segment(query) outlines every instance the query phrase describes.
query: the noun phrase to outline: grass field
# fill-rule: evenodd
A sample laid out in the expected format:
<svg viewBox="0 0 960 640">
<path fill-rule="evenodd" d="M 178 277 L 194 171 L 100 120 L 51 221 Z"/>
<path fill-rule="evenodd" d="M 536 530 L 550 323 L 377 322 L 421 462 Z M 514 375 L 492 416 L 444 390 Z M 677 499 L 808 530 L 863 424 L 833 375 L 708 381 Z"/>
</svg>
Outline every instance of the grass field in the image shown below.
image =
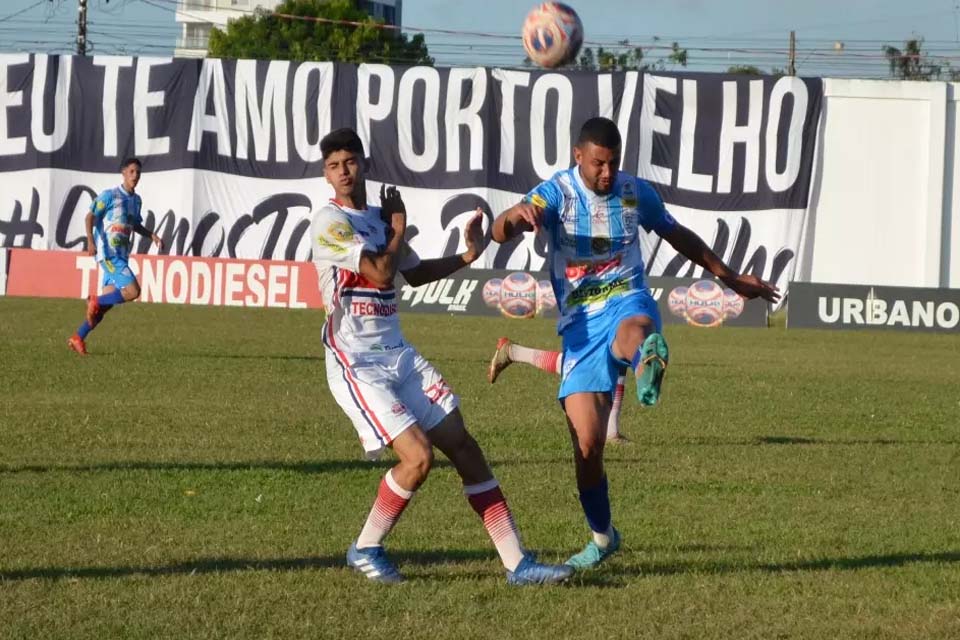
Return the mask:
<svg viewBox="0 0 960 640">
<path fill-rule="evenodd" d="M 625 550 L 600 569 L 557 588 L 508 587 L 492 547 L 448 466 L 437 467 L 388 542 L 408 583 L 391 588 L 368 583 L 343 566 L 343 553 L 366 517 L 378 480 L 390 464 L 363 462 L 356 439 L 325 388 L 319 312 L 134 305 L 114 311 L 88 342 L 93 355 L 82 359 L 66 349 L 65 340 L 83 318 L 81 302 L 0 298 L 0 638 L 450 638 L 960 638 L 960 341 L 956 336 L 680 328 L 668 330 L 673 357 L 662 406 L 644 411 L 628 397 L 623 429 L 635 443 L 607 452 L 615 522 L 624 534 Z M 499 334 L 549 348 L 556 344 L 551 323 L 420 315 L 405 318 L 408 338 L 441 369 L 461 396 L 467 423 L 494 463 L 528 546 L 553 561 L 579 549 L 589 536 L 576 498 L 569 444 L 550 375 L 515 366 L 492 388 L 484 379 L 485 365 Z"/>
</svg>

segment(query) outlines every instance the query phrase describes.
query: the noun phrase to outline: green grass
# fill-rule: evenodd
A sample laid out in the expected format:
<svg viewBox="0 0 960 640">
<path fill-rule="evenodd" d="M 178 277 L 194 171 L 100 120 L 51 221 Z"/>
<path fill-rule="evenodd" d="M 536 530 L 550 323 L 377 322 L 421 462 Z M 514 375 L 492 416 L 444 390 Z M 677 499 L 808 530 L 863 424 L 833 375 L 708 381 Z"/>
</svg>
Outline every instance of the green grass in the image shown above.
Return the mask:
<svg viewBox="0 0 960 640">
<path fill-rule="evenodd" d="M 81 302 L 0 298 L 0 638 L 355 638 L 960 638 L 960 343 L 955 335 L 670 328 L 672 361 L 661 406 L 647 411 L 628 397 L 623 428 L 635 444 L 607 451 L 615 520 L 626 548 L 606 565 L 559 588 L 511 588 L 477 518 L 461 495 L 455 474 L 447 465 L 437 468 L 388 541 L 408 583 L 391 588 L 367 583 L 343 566 L 342 555 L 362 523 L 387 463 L 364 463 L 355 436 L 326 390 L 318 312 L 134 305 L 114 311 L 88 342 L 93 355 L 82 359 L 67 350 L 64 340 L 82 319 Z M 544 347 L 557 345 L 551 323 L 420 315 L 405 318 L 408 336 L 460 392 L 468 426 L 492 459 L 528 546 L 549 560 L 562 560 L 588 540 L 576 496 L 568 438 L 555 397 L 556 379 L 532 369 L 513 368 L 493 387 L 483 376 L 497 335 Z"/>
</svg>

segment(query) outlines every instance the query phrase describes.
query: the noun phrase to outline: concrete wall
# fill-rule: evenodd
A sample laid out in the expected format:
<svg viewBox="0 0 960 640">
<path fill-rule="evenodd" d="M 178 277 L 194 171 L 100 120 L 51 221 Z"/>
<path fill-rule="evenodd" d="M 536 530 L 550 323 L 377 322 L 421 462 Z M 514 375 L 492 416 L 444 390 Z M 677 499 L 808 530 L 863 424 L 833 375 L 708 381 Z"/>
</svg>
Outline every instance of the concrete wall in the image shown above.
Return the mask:
<svg viewBox="0 0 960 640">
<path fill-rule="evenodd" d="M 960 139 L 956 124 L 960 109 L 958 84 L 939 82 L 897 82 L 827 79 L 810 208 L 796 273 L 796 280 L 833 283 L 960 288 Z"/>
</svg>

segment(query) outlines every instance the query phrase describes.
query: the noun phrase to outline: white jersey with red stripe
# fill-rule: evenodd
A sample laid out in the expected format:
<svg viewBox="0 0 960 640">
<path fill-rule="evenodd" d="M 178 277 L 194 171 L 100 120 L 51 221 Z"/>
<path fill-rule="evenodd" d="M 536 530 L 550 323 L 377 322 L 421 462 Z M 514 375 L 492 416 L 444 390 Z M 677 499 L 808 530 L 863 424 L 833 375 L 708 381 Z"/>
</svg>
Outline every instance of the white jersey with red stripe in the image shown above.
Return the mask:
<svg viewBox="0 0 960 640">
<path fill-rule="evenodd" d="M 327 315 L 323 330 L 326 358 L 327 383 L 336 401 L 350 419 L 365 450 L 372 453 L 390 445 L 402 432 L 415 423 L 427 432 L 459 406 L 459 399 L 437 370 L 403 339 L 399 324 L 396 292 L 393 286 L 377 287 L 360 273 L 362 251 L 380 252 L 386 246 L 388 229 L 377 207 L 357 211 L 332 202 L 314 213 L 311 226 L 313 257 L 318 273 L 321 292 Z M 420 258 L 410 250 L 400 262 L 400 270 L 416 267 Z"/>
<path fill-rule="evenodd" d="M 397 295 L 394 286 L 378 287 L 360 273 L 361 254 L 365 251 L 377 253 L 386 247 L 389 228 L 381 219 L 380 208 L 371 206 L 364 210 L 351 209 L 332 201 L 314 213 L 311 225 L 313 260 L 318 272 L 320 291 L 327 314 L 323 337 L 325 344 L 332 349 L 352 354 L 382 352 L 398 348 L 405 344 L 399 324 Z M 409 249 L 400 264 L 400 270 L 415 267 L 419 262 L 419 257 Z"/>
</svg>

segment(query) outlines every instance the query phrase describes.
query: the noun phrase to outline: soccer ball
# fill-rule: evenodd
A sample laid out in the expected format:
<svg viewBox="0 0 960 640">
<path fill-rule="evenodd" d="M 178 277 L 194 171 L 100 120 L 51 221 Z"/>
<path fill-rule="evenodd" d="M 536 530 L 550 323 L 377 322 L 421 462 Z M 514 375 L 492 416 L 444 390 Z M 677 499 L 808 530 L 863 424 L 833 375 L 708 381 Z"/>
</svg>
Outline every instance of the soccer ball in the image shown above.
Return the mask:
<svg viewBox="0 0 960 640">
<path fill-rule="evenodd" d="M 689 323 L 695 326 L 708 327 L 718 326 L 724 320 L 724 304 L 725 298 L 723 290 L 717 283 L 711 280 L 700 280 L 691 285 L 688 289 L 686 297 L 686 315 Z"/>
<path fill-rule="evenodd" d="M 745 304 L 744 299 L 731 289 L 724 289 L 724 319 L 734 319 L 740 316 L 744 309 Z"/>
<path fill-rule="evenodd" d="M 502 314 L 510 318 L 532 318 L 536 312 L 537 306 L 538 282 L 532 275 L 524 272 L 516 272 L 508 275 L 502 282 L 500 292 L 500 307 Z"/>
<path fill-rule="evenodd" d="M 557 305 L 556 299 L 551 282 L 545 280 L 543 281 L 538 281 L 537 312 L 539 314 L 546 310 L 554 309 Z"/>
<path fill-rule="evenodd" d="M 687 287 L 680 286 L 673 289 L 668 296 L 668 308 L 673 315 L 684 319 L 686 312 L 686 305 Z"/>
<path fill-rule="evenodd" d="M 502 280 L 498 278 L 494 278 L 487 281 L 482 288 L 482 299 L 486 306 L 494 309 L 499 308 Z"/>
<path fill-rule="evenodd" d="M 544 2 L 536 6 L 528 13 L 522 29 L 522 38 L 524 47 L 529 58 L 537 65 L 547 68 L 555 68 L 573 61 L 578 54 L 583 41 L 583 25 L 577 13 L 569 6 L 559 2 Z"/>
</svg>

